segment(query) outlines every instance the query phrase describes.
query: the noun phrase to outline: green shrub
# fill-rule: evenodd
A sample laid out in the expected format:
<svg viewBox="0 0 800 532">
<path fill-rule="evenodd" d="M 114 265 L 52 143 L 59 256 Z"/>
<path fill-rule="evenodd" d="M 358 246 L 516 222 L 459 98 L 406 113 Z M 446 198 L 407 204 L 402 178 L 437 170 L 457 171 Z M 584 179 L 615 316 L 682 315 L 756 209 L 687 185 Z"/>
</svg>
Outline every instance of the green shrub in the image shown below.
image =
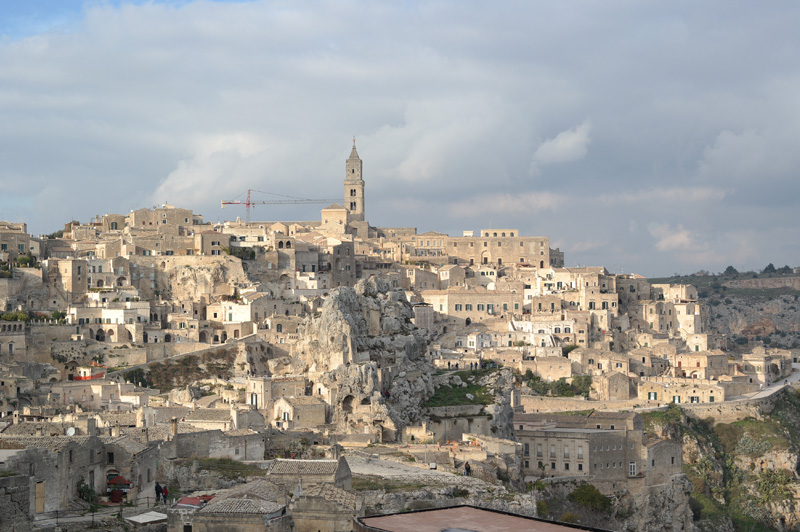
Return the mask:
<svg viewBox="0 0 800 532">
<path fill-rule="evenodd" d="M 605 513 L 610 512 L 612 504 L 610 499 L 599 492 L 596 487 L 591 484 L 584 484 L 573 491 L 567 496 L 570 501 L 583 506 L 594 511 Z"/>
<path fill-rule="evenodd" d="M 545 500 L 541 500 L 537 502 L 537 515 L 540 517 L 545 517 L 549 515 L 549 508 Z"/>
<path fill-rule="evenodd" d="M 575 514 L 571 512 L 566 512 L 568 513 L 563 514 L 559 520 L 560 521 L 566 523 L 577 524 L 579 520 L 578 516 Z"/>
</svg>

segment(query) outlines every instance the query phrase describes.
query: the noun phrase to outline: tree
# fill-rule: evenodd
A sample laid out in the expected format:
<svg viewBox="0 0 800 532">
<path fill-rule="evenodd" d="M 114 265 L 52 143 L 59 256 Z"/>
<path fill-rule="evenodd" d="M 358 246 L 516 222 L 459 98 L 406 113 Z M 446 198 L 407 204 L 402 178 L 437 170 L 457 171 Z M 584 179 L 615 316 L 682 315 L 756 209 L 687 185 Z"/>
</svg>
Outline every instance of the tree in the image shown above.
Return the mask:
<svg viewBox="0 0 800 532">
<path fill-rule="evenodd" d="M 764 269 L 761 273 L 767 274 L 776 273 L 776 269 L 774 265 L 770 262 Z"/>
<path fill-rule="evenodd" d="M 737 269 L 731 265 L 730 265 L 724 270 L 724 275 L 736 275 L 739 273 Z"/>
<path fill-rule="evenodd" d="M 28 256 L 22 255 L 24 256 L 19 256 L 17 259 L 18 264 L 23 267 L 27 267 L 32 262 L 32 258 Z"/>
</svg>

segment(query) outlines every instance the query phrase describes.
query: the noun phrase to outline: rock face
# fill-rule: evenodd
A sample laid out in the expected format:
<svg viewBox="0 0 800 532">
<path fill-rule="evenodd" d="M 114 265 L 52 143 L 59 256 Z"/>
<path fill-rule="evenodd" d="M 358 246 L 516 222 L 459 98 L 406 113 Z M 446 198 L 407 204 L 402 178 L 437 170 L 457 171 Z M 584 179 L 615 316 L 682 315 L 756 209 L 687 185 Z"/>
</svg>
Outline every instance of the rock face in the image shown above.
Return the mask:
<svg viewBox="0 0 800 532">
<path fill-rule="evenodd" d="M 191 300 L 201 294 L 228 295 L 233 294 L 235 284 L 247 282 L 247 277 L 243 269 L 241 261 L 237 258 L 228 256 L 220 256 L 218 257 L 202 257 L 202 264 L 191 264 L 179 257 L 173 257 L 169 262 L 163 261 L 163 270 L 168 284 L 169 296 L 176 300 Z M 159 280 L 163 278 L 159 275 Z"/>
<path fill-rule="evenodd" d="M 744 340 L 764 339 L 766 347 L 792 348 L 800 344 L 800 301 L 797 295 L 780 295 L 772 297 L 762 296 L 748 296 L 729 294 L 722 294 L 709 299 L 709 324 L 711 328 L 727 335 L 737 343 L 747 344 Z"/>
<path fill-rule="evenodd" d="M 403 293 L 391 290 L 385 281 L 374 277 L 358 282 L 354 288 L 341 288 L 334 290 L 324 303 L 319 313 L 306 318 L 298 331 L 299 341 L 293 346 L 291 364 L 282 366 L 286 372 L 305 373 L 313 383 L 321 384 L 328 392 L 335 416 L 333 422 L 338 430 L 354 433 L 373 432 L 380 441 L 394 440 L 403 426 L 419 418 L 420 403 L 433 394 L 432 367 L 425 359 L 427 340 L 412 323 L 413 312 Z"/>
<path fill-rule="evenodd" d="M 689 497 L 692 487 L 686 476 L 681 474 L 673 476 L 669 483 L 644 488 L 641 492 L 632 493 L 628 491 L 619 492 L 609 497 L 610 507 L 609 511 L 600 511 L 570 500 L 570 495 L 577 487 L 574 481 L 558 482 L 546 485 L 538 497 L 544 503 L 537 506 L 541 517 L 559 520 L 566 520 L 568 515 L 586 525 L 604 529 L 637 532 L 693 532 L 697 531 L 689 504 Z"/>
</svg>

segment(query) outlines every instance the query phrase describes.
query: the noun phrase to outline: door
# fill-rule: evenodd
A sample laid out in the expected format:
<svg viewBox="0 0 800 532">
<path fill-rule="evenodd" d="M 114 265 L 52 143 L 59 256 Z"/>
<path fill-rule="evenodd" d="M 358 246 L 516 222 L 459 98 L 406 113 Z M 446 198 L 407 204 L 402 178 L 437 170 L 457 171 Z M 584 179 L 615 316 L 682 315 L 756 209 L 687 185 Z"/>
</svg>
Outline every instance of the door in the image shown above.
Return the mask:
<svg viewBox="0 0 800 532">
<path fill-rule="evenodd" d="M 45 508 L 45 482 L 36 482 L 35 499 L 35 512 L 38 513 L 44 512 Z"/>
</svg>

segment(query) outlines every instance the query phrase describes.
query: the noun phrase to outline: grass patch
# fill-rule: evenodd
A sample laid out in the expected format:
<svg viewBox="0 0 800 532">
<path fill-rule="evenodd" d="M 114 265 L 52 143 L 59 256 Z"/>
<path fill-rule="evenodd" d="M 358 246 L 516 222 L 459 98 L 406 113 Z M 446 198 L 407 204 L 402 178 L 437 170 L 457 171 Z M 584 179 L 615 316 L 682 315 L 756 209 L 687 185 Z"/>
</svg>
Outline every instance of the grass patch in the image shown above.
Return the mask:
<svg viewBox="0 0 800 532">
<path fill-rule="evenodd" d="M 369 475 L 360 475 L 352 477 L 352 489 L 355 491 L 373 491 L 384 490 L 388 493 L 413 491 L 427 487 L 425 483 L 421 481 L 415 481 L 404 478 L 394 479 L 387 479 L 382 477 Z"/>
<path fill-rule="evenodd" d="M 767 419 L 760 421 L 753 418 L 747 418 L 743 420 L 728 424 L 720 423 L 714 426 L 714 430 L 727 453 L 733 453 L 737 448 L 745 434 L 748 434 L 751 439 L 758 442 L 768 442 L 772 449 L 784 450 L 789 449 L 791 443 L 785 435 L 783 430 L 777 422 L 771 419 Z"/>
<path fill-rule="evenodd" d="M 748 516 L 745 516 L 736 512 L 732 512 L 730 516 L 732 521 L 734 530 L 738 532 L 775 532 L 775 529 L 769 527 Z"/>
<path fill-rule="evenodd" d="M 210 458 L 189 458 L 181 461 L 180 465 L 187 466 L 191 466 L 196 459 L 200 469 L 204 470 L 211 471 L 225 478 L 232 479 L 250 476 L 265 476 L 265 471 L 255 466 L 248 465 L 235 460 L 224 458 L 220 459 Z"/>
<path fill-rule="evenodd" d="M 437 388 L 433 396 L 427 402 L 423 404 L 423 407 L 436 407 L 466 405 L 486 405 L 494 403 L 494 397 L 485 387 L 475 384 L 469 384 L 465 387 L 453 387 L 446 385 L 441 386 Z M 466 394 L 471 394 L 473 398 L 468 398 Z"/>
<path fill-rule="evenodd" d="M 720 505 L 712 498 L 702 493 L 693 492 L 690 498 L 690 507 L 694 515 L 694 520 L 708 519 L 714 521 L 716 521 L 723 518 L 725 514 Z"/>
</svg>

